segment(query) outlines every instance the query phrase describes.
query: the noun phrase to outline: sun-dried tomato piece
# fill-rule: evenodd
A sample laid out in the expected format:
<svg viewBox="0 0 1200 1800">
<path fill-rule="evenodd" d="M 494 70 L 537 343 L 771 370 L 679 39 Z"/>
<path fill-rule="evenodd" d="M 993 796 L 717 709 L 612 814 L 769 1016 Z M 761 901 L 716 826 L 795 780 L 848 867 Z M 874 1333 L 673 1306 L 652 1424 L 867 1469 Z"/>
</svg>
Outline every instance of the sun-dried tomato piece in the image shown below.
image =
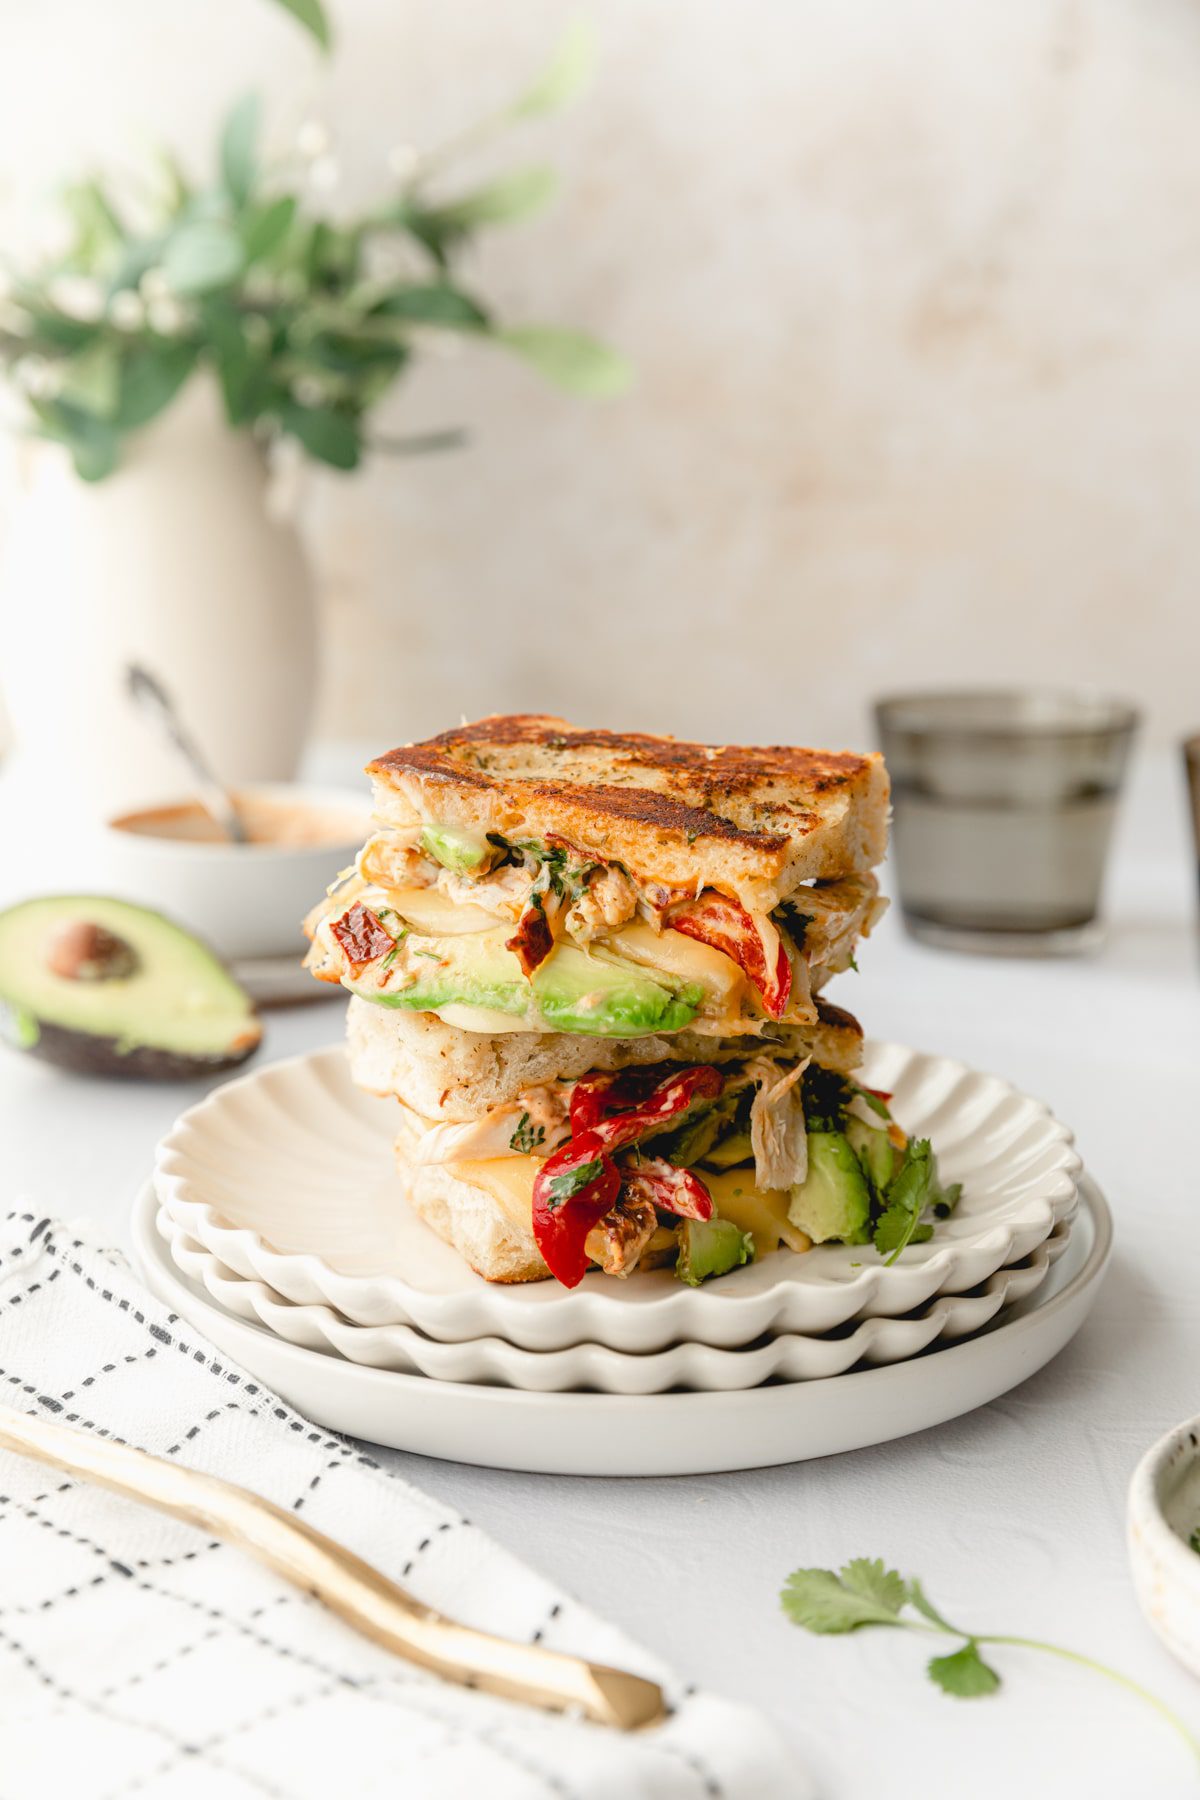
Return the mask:
<svg viewBox="0 0 1200 1800">
<path fill-rule="evenodd" d="M 360 902 L 356 902 L 342 918 L 331 925 L 330 930 L 351 965 L 356 976 L 368 965 L 392 949 L 395 941 L 377 914 Z"/>
<path fill-rule="evenodd" d="M 737 901 L 709 889 L 698 900 L 689 902 L 668 917 L 669 927 L 721 951 L 737 963 L 758 991 L 764 1011 L 772 1018 L 780 1018 L 786 1010 L 792 987 L 792 968 L 781 940 L 771 969 L 761 937 L 747 911 Z"/>
</svg>

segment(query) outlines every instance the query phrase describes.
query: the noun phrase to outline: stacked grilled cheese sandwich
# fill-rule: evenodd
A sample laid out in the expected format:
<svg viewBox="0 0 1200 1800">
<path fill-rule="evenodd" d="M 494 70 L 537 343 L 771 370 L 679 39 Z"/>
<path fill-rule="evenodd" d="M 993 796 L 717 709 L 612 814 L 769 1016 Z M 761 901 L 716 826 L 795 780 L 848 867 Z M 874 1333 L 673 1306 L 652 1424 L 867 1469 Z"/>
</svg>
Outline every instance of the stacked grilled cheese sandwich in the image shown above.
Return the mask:
<svg viewBox="0 0 1200 1800">
<path fill-rule="evenodd" d="M 348 989 L 350 1061 L 357 1084 L 397 1102 L 396 1158 L 411 1205 L 484 1277 L 502 1282 L 554 1278 L 573 1287 L 593 1265 L 614 1276 L 661 1265 L 694 1282 L 784 1245 L 799 1251 L 828 1236 L 864 1243 L 906 1146 L 881 1097 L 854 1081 L 863 1041 L 857 1021 L 822 998 L 827 980 L 848 967 L 883 907 L 872 871 L 885 852 L 889 784 L 880 757 L 790 748 L 711 747 L 646 735 L 580 730 L 555 717 L 493 717 L 389 753 L 372 763 L 377 828 L 350 870 L 308 920 L 311 972 Z"/>
</svg>

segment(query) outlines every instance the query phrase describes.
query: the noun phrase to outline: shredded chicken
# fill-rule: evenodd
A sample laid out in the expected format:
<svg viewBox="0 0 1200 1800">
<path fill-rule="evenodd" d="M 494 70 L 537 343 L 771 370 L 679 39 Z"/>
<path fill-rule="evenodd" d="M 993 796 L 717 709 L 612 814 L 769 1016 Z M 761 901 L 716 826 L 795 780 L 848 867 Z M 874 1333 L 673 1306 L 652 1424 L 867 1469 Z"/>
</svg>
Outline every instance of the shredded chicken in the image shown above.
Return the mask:
<svg viewBox="0 0 1200 1800">
<path fill-rule="evenodd" d="M 806 1058 L 781 1077 L 777 1065 L 757 1057 L 747 1063 L 747 1070 L 759 1083 L 751 1106 L 750 1132 L 755 1161 L 755 1179 L 757 1188 L 786 1188 L 804 1181 L 807 1173 L 807 1140 L 800 1079 L 811 1058 Z"/>
<path fill-rule="evenodd" d="M 792 905 L 810 920 L 803 939 L 803 958 L 814 968 L 829 973 L 840 972 L 849 966 L 858 938 L 867 936 L 888 903 L 878 898 L 877 883 L 873 875 L 844 877 L 832 882 L 802 888 L 792 895 Z"/>
<path fill-rule="evenodd" d="M 412 832 L 382 831 L 371 837 L 360 852 L 357 861 L 358 872 L 365 882 L 393 888 L 432 885 L 437 866 L 419 851 Z"/>
<path fill-rule="evenodd" d="M 566 1126 L 569 1121 L 569 1102 L 573 1084 L 553 1082 L 524 1089 L 518 1096 L 516 1111 L 528 1112 L 530 1123 L 535 1127 L 544 1127 L 548 1132 Z"/>
<path fill-rule="evenodd" d="M 436 881 L 437 889 L 455 904 L 480 907 L 501 918 L 517 920 L 527 905 L 532 885 L 530 871 L 510 863 L 480 878 L 444 869 L 438 871 Z"/>
<path fill-rule="evenodd" d="M 612 866 L 602 866 L 592 873 L 582 894 L 568 910 L 565 920 L 566 931 L 577 940 L 586 942 L 602 929 L 615 929 L 634 917 L 638 906 L 637 890 L 624 871 Z"/>
<path fill-rule="evenodd" d="M 649 1200 L 624 1197 L 588 1233 L 585 1246 L 588 1256 L 600 1265 L 604 1273 L 623 1277 L 632 1273 L 657 1228 L 657 1212 Z"/>
</svg>

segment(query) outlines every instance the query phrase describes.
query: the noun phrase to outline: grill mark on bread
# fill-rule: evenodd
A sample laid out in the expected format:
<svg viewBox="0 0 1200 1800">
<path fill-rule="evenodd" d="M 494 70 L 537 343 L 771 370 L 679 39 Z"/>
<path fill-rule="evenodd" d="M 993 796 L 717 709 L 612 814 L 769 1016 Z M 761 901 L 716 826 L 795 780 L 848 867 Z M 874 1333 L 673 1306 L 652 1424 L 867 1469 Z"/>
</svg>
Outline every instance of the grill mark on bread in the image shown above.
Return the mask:
<svg viewBox="0 0 1200 1800">
<path fill-rule="evenodd" d="M 783 746 L 709 746 L 663 736 L 576 729 L 561 720 L 543 715 L 495 715 L 387 753 L 368 764 L 368 773 L 379 776 L 407 774 L 504 796 L 516 804 L 529 799 L 571 800 L 606 815 L 691 837 L 713 838 L 769 853 L 780 851 L 791 837 L 803 836 L 820 822 L 817 815 L 783 795 L 765 794 L 750 810 L 764 823 L 748 830 L 723 814 L 722 804 L 778 781 L 802 784 L 816 798 L 826 797 L 862 775 L 869 760 L 857 754 Z M 488 751 L 523 749 L 603 758 L 614 777 L 628 773 L 628 785 L 552 779 L 542 767 L 510 768 L 503 759 L 490 769 Z M 640 785 L 636 776 L 645 770 L 669 776 L 678 791 L 669 793 Z M 779 819 L 787 825 L 784 832 L 770 828 Z"/>
</svg>

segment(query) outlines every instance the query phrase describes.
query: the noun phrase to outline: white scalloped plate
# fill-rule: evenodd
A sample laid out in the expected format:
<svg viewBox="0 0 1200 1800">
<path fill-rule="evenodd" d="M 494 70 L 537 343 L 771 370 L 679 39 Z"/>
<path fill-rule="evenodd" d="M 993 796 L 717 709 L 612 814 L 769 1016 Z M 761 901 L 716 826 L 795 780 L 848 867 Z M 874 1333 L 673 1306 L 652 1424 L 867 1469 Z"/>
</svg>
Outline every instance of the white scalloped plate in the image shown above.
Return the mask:
<svg viewBox="0 0 1200 1800">
<path fill-rule="evenodd" d="M 312 1420 L 334 1430 L 417 1454 L 491 1467 L 554 1474 L 609 1476 L 665 1476 L 773 1466 L 883 1443 L 955 1418 L 1014 1388 L 1048 1363 L 1080 1329 L 1100 1289 L 1112 1248 L 1112 1217 L 1096 1185 L 1083 1175 L 1079 1211 L 1069 1246 L 1038 1290 L 976 1335 L 888 1367 L 857 1369 L 828 1380 L 769 1383 L 748 1391 L 631 1396 L 590 1393 L 534 1393 L 478 1384 L 445 1382 L 359 1365 L 285 1342 L 264 1328 L 230 1315 L 176 1268 L 155 1229 L 156 1198 L 148 1189 L 133 1211 L 132 1232 L 137 1263 L 152 1290 L 174 1313 Z"/>
<path fill-rule="evenodd" d="M 1003 1307 L 1030 1297 L 1068 1246 L 1073 1222 L 1065 1219 L 1022 1263 L 998 1271 L 974 1294 L 941 1297 L 904 1319 L 870 1318 L 821 1338 L 788 1333 L 737 1351 L 687 1343 L 656 1354 L 633 1355 L 594 1345 L 578 1345 L 561 1351 L 530 1352 L 490 1337 L 463 1343 L 442 1343 L 404 1325 L 374 1327 L 351 1324 L 327 1306 L 298 1305 L 231 1271 L 158 1208 L 156 1224 L 177 1268 L 204 1288 L 227 1312 L 263 1326 L 288 1342 L 371 1367 L 418 1374 L 444 1381 L 497 1384 L 533 1392 L 593 1391 L 641 1396 L 675 1389 L 730 1391 L 755 1387 L 770 1379 L 798 1381 L 826 1378 L 846 1372 L 858 1363 L 885 1364 L 912 1358 L 940 1338 L 961 1338 L 988 1325 Z"/>
<path fill-rule="evenodd" d="M 221 1086 L 181 1117 L 159 1147 L 154 1186 L 170 1217 L 229 1268 L 300 1305 L 326 1304 L 360 1325 L 412 1324 L 442 1342 L 466 1342 L 491 1335 L 528 1350 L 549 1351 L 587 1342 L 640 1354 L 687 1342 L 737 1349 L 770 1332 L 824 1333 L 855 1318 L 905 1315 L 940 1293 L 965 1293 L 1031 1252 L 1076 1205 L 1079 1164 L 1068 1130 L 1041 1104 L 991 1076 L 897 1045 L 868 1045 L 864 1079 L 894 1093 L 894 1113 L 908 1131 L 932 1138 L 945 1180 L 963 1182 L 964 1195 L 954 1215 L 889 1268 L 873 1248 L 824 1245 L 804 1255 L 781 1250 L 700 1289 L 685 1288 L 669 1271 L 640 1271 L 622 1282 L 595 1272 L 571 1292 L 548 1280 L 509 1286 L 485 1283 L 408 1208 L 392 1161 L 395 1107 L 354 1088 L 341 1046 L 270 1065 Z"/>
</svg>

